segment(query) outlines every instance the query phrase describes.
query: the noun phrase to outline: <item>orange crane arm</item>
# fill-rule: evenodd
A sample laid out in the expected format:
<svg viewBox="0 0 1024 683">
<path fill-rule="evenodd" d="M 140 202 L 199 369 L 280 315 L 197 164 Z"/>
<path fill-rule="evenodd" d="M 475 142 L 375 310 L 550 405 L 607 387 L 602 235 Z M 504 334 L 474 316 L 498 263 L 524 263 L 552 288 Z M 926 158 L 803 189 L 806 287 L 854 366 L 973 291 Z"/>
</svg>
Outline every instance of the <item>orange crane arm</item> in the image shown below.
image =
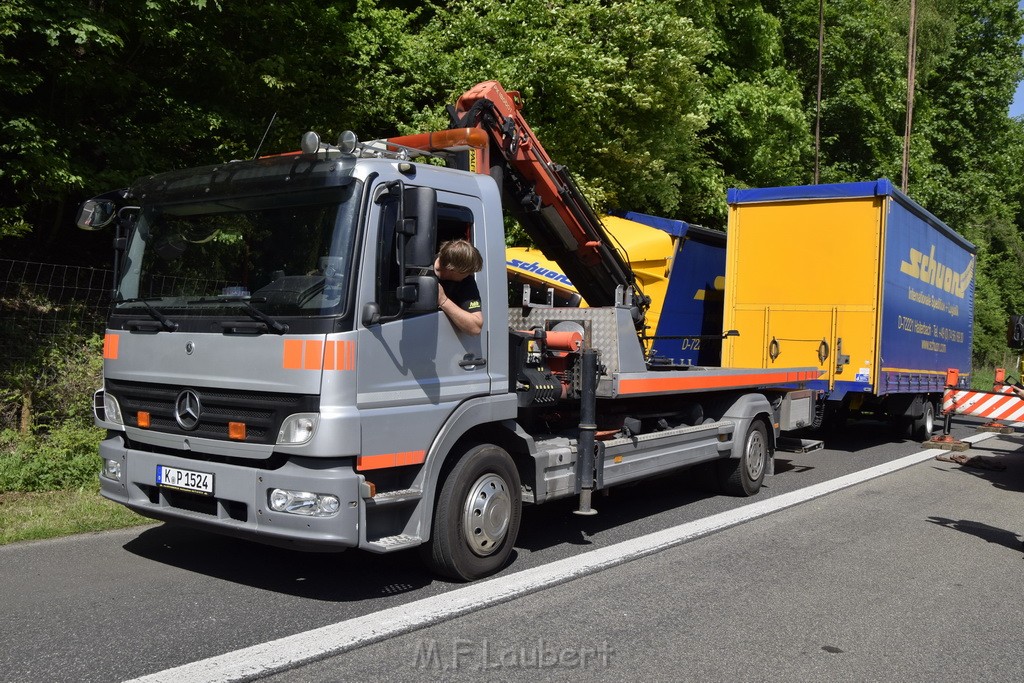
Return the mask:
<svg viewBox="0 0 1024 683">
<path fill-rule="evenodd" d="M 609 306 L 617 303 L 616 290 L 620 286 L 633 294 L 633 321 L 640 327 L 649 302 L 637 288 L 633 273 L 624 255 L 611 243 L 608 233 L 564 167 L 553 162 L 521 114 L 522 100 L 517 91 L 506 91 L 496 80 L 478 84 L 464 93 L 449 111 L 452 121 L 451 130 L 388 139 L 393 143 L 430 151 L 458 149 L 463 152 L 457 165 L 467 170 L 493 175 L 501 189 L 504 209 L 517 219 L 546 257 L 558 264 L 590 306 Z M 453 137 L 451 143 L 442 137 L 446 134 Z"/>
</svg>

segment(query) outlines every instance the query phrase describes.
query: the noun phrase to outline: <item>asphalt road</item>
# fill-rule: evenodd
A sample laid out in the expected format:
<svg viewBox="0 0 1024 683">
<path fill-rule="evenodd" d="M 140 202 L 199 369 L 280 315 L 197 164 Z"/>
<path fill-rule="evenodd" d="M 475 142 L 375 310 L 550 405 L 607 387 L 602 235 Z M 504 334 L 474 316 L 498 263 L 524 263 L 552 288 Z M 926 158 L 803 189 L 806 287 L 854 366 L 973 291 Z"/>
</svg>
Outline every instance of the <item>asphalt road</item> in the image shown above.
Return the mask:
<svg viewBox="0 0 1024 683">
<path fill-rule="evenodd" d="M 532 681 L 541 680 L 774 681 L 1019 681 L 1024 679 L 1024 612 L 1021 608 L 1021 576 L 1024 569 L 1024 437 L 1006 437 L 973 450 L 1006 470 L 981 470 L 933 460 L 621 566 L 532 595 L 267 678 L 272 682 L 361 680 L 398 681 L 417 679 Z"/>
<path fill-rule="evenodd" d="M 473 670 L 467 653 L 464 667 L 438 671 L 418 666 L 409 656 L 421 638 L 434 638 L 438 653 L 494 642 L 517 648 L 546 633 L 552 646 L 589 652 L 605 643 L 614 650 L 604 668 L 587 667 L 588 675 L 650 679 L 780 679 L 756 674 L 758 661 L 793 655 L 795 634 L 808 662 L 818 662 L 824 654 L 844 655 L 865 643 L 822 632 L 840 616 L 854 614 L 860 598 L 827 602 L 820 592 L 837 587 L 831 576 L 861 576 L 852 588 L 883 586 L 894 565 L 872 561 L 870 532 L 883 532 L 895 546 L 915 548 L 914 557 L 930 557 L 926 551 L 982 535 L 961 532 L 974 499 L 1001 490 L 1017 505 L 1024 472 L 998 489 L 985 478 L 961 473 L 959 466 L 929 463 L 569 584 L 322 662 L 323 669 L 299 668 L 279 680 L 344 680 L 382 678 L 567 678 L 579 670 L 514 668 Z M 0 631 L 0 680 L 123 681 L 450 591 L 459 586 L 435 579 L 419 566 L 415 553 L 381 556 L 353 552 L 337 555 L 303 554 L 159 525 L 139 529 L 0 547 L 0 566 L 4 579 Z M 526 511 L 514 562 L 503 574 L 514 573 L 781 494 L 920 451 L 917 443 L 896 440 L 879 425 L 831 436 L 828 450 L 778 456 L 777 473 L 752 500 L 715 496 L 690 486 L 683 474 L 619 490 L 596 500 L 597 517 L 578 518 L 569 500 Z M 936 489 L 934 481 L 913 479 L 934 472 L 985 487 L 961 501 L 959 517 L 951 510 L 912 507 L 927 503 L 911 493 Z M 987 608 L 971 619 L 970 628 L 1022 661 L 1019 640 L 1005 638 L 1001 613 Z M 908 614 L 922 620 L 945 603 L 932 601 L 918 608 L 873 593 L 864 598 L 886 625 Z M 1021 594 L 1007 595 L 1019 576 L 1003 572 L 1007 558 L 989 558 L 983 584 L 1016 609 Z M 739 639 L 741 658 L 754 668 L 720 666 L 729 633 Z M 983 542 L 1010 554 L 1015 527 L 1006 519 L 980 522 L 1004 533 L 1003 543 Z M 949 519 L 925 522 L 927 534 L 910 544 L 900 519 Z M 792 590 L 805 607 L 833 605 L 814 620 L 790 603 Z M 937 621 L 944 629 L 931 635 L 942 642 L 963 637 L 948 621 Z M 938 566 L 933 559 L 900 569 L 901 576 Z M 960 595 L 975 590 L 970 577 L 960 576 Z M 973 425 L 958 422 L 954 434 L 973 433 Z M 1019 447 L 1013 436 L 997 442 L 1011 451 Z M 978 651 L 978 666 L 992 660 L 987 649 Z M 628 598 L 625 608 L 609 600 L 609 595 Z M 819 632 L 821 643 L 812 647 L 807 635 Z M 904 487 L 890 490 L 890 483 L 909 478 Z M 954 559 L 967 561 L 974 555 L 962 550 Z M 795 666 L 775 673 L 807 673 Z M 864 681 L 882 669 L 865 668 Z M 1018 547 L 1013 567 L 1022 569 Z M 668 597 L 685 599 L 669 608 Z M 891 588 L 898 597 L 906 581 Z M 1019 619 L 1006 623 L 1021 632 Z M 568 642 L 563 633 L 579 633 Z"/>
</svg>

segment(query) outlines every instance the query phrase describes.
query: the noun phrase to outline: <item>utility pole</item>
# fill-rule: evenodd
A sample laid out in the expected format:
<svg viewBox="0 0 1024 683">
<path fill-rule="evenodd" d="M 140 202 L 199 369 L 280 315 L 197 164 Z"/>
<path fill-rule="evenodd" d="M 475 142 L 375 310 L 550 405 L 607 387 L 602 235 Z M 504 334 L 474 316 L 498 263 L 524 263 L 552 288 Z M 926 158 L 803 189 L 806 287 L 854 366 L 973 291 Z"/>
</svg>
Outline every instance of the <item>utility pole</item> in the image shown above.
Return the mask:
<svg viewBox="0 0 1024 683">
<path fill-rule="evenodd" d="M 819 26 L 818 49 L 818 68 L 815 133 L 815 151 L 814 184 L 818 184 L 820 179 L 819 167 L 820 147 L 820 129 L 821 107 L 823 62 L 824 30 L 824 0 L 819 0 Z"/>
<path fill-rule="evenodd" d="M 916 0 L 910 0 L 910 13 L 908 37 L 907 74 L 907 97 L 905 129 L 902 162 L 901 189 L 906 195 L 909 185 L 909 163 L 916 71 L 916 47 L 917 43 L 916 28 L 917 11 L 916 6 Z"/>
</svg>

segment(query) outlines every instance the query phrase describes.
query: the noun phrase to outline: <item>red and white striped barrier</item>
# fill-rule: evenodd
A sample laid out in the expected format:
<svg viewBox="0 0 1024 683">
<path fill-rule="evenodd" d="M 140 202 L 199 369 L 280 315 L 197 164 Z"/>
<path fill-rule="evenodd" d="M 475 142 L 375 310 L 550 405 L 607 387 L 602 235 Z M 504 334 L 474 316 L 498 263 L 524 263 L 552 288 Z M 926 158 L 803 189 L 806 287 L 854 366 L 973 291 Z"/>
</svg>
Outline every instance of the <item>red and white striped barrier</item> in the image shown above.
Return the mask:
<svg viewBox="0 0 1024 683">
<path fill-rule="evenodd" d="M 964 390 L 947 390 L 944 395 L 943 402 L 943 413 L 952 411 L 953 413 L 1001 420 L 1018 421 L 1024 416 L 1024 399 L 1017 396 L 1009 385 L 1003 385 L 999 391 L 987 392 Z"/>
</svg>

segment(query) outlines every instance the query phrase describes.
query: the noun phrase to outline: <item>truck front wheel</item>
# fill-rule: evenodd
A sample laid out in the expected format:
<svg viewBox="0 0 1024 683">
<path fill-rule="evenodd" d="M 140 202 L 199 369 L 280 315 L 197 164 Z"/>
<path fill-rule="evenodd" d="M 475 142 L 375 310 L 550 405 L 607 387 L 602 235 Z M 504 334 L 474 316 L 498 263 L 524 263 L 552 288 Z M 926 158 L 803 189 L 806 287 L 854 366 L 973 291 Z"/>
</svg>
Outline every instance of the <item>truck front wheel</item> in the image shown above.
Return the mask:
<svg viewBox="0 0 1024 683">
<path fill-rule="evenodd" d="M 483 444 L 473 448 L 463 455 L 444 481 L 437 502 L 427 560 L 436 572 L 452 579 L 470 581 L 497 572 L 505 565 L 513 549 L 521 520 L 521 483 L 515 464 L 507 452 L 492 444 Z"/>
<path fill-rule="evenodd" d="M 723 493 L 739 496 L 750 496 L 758 492 L 762 484 L 768 465 L 770 454 L 770 444 L 764 422 L 755 419 L 750 425 L 745 436 L 741 457 L 722 460 L 718 462 L 720 487 Z"/>
</svg>

